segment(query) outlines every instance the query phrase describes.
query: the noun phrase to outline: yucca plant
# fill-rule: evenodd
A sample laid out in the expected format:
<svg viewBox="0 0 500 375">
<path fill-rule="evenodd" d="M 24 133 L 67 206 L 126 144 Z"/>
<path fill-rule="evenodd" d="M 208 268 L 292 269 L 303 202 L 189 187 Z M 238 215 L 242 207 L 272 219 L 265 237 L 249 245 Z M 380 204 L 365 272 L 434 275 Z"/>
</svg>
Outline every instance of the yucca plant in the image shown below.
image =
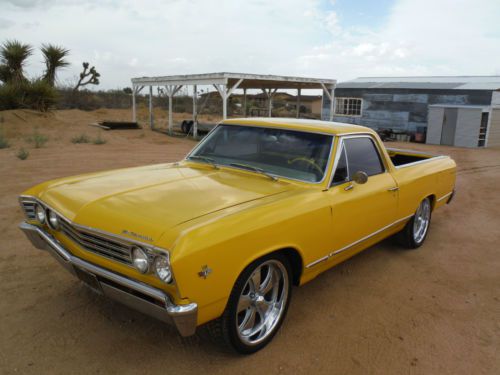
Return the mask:
<svg viewBox="0 0 500 375">
<path fill-rule="evenodd" d="M 26 80 L 24 73 L 24 68 L 27 58 L 33 53 L 33 49 L 30 45 L 22 43 L 16 40 L 7 40 L 0 48 L 0 80 L 6 83 L 20 84 Z"/>
<path fill-rule="evenodd" d="M 43 55 L 46 69 L 44 73 L 43 79 L 52 86 L 56 85 L 55 84 L 56 78 L 56 71 L 67 66 L 71 64 L 65 59 L 69 54 L 69 50 L 62 47 L 50 44 L 42 44 L 41 51 Z"/>
</svg>

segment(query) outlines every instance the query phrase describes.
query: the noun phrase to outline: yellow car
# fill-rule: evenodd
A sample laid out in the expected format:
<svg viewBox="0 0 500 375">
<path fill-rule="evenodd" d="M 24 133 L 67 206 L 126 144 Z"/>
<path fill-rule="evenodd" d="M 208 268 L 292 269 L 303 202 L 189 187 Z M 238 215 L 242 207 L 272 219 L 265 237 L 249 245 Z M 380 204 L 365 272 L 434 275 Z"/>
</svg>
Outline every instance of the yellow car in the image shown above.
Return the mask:
<svg viewBox="0 0 500 375">
<path fill-rule="evenodd" d="M 422 245 L 427 235 L 433 211 L 451 200 L 455 184 L 456 165 L 449 157 L 386 149 L 375 132 L 364 127 L 322 121 L 283 119 L 230 119 L 222 122 L 202 140 L 184 160 L 178 162 L 88 174 L 45 182 L 26 191 L 19 198 L 27 219 L 19 226 L 37 248 L 48 250 L 64 267 L 96 291 L 161 320 L 173 323 L 183 337 L 194 334 L 197 327 L 209 322 L 213 330 L 238 352 L 251 353 L 263 348 L 273 337 L 284 320 L 292 293 L 292 285 L 302 285 L 326 270 L 396 232 L 406 247 L 416 248 Z"/>
</svg>

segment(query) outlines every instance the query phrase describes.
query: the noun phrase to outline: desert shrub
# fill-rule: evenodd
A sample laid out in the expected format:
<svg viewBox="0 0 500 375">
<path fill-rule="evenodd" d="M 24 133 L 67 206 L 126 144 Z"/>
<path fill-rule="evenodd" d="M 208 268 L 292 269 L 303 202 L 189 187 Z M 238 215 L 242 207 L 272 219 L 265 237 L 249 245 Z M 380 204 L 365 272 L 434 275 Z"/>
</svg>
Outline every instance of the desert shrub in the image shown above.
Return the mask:
<svg viewBox="0 0 500 375">
<path fill-rule="evenodd" d="M 94 143 L 92 144 L 99 145 L 106 144 L 107 142 L 107 140 L 101 137 L 101 136 L 100 132 L 97 137 L 92 141 Z"/>
<path fill-rule="evenodd" d="M 40 111 L 46 111 L 55 106 L 57 102 L 58 98 L 58 93 L 49 83 L 42 79 L 38 79 L 26 83 L 22 85 L 23 95 L 22 104 L 24 107 Z"/>
<path fill-rule="evenodd" d="M 39 79 L 37 80 L 28 81 L 26 80 L 19 84 L 15 84 L 7 83 L 0 86 L 0 110 L 14 109 L 23 108 L 32 109 L 40 111 L 46 111 L 55 106 L 58 96 L 57 91 L 46 82 Z"/>
<path fill-rule="evenodd" d="M 85 134 L 81 134 L 77 136 L 76 136 L 71 139 L 71 142 L 75 144 L 89 143 L 90 142 L 90 138 Z"/>
<path fill-rule="evenodd" d="M 0 110 L 16 109 L 21 107 L 21 96 L 19 88 L 14 85 L 8 84 L 2 84 L 0 87 Z"/>
<path fill-rule="evenodd" d="M 29 156 L 29 152 L 23 148 L 20 148 L 16 155 L 20 160 L 26 160 Z"/>
<path fill-rule="evenodd" d="M 35 148 L 42 148 L 47 142 L 49 138 L 45 135 L 40 133 L 35 129 L 33 134 L 26 139 L 27 142 L 33 144 Z"/>
<path fill-rule="evenodd" d="M 0 149 L 4 149 L 10 147 L 10 143 L 8 141 L 0 131 Z"/>
</svg>

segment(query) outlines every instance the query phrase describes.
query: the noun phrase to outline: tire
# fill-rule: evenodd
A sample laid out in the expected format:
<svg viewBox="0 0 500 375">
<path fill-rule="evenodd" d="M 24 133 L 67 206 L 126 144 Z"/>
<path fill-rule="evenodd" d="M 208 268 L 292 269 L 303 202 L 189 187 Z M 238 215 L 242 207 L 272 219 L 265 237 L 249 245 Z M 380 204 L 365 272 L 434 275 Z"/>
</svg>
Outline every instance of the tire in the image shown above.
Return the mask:
<svg viewBox="0 0 500 375">
<path fill-rule="evenodd" d="M 431 222 L 432 212 L 432 206 L 430 198 L 426 197 L 420 204 L 415 213 L 398 236 L 401 244 L 407 248 L 412 249 L 419 248 L 424 242 L 427 236 Z"/>
<path fill-rule="evenodd" d="M 285 318 L 291 298 L 291 291 L 292 275 L 290 263 L 284 255 L 275 253 L 256 260 L 246 267 L 237 280 L 232 290 L 225 310 L 222 316 L 209 324 L 209 333 L 226 346 L 241 354 L 252 354 L 265 347 L 273 338 L 281 326 Z"/>
<path fill-rule="evenodd" d="M 193 125 L 193 121 L 187 120 L 183 120 L 181 124 L 181 129 L 184 134 L 189 134 Z"/>
</svg>

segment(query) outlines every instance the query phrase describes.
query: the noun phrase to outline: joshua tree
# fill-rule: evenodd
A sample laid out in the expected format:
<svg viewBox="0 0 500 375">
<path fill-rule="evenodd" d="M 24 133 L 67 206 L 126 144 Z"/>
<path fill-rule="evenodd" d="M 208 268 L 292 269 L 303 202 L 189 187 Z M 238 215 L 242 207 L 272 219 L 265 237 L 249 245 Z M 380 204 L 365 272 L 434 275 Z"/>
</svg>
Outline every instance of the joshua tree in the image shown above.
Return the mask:
<svg viewBox="0 0 500 375">
<path fill-rule="evenodd" d="M 78 82 L 73 90 L 77 91 L 79 87 L 84 86 L 89 84 L 98 85 L 99 83 L 99 79 L 100 75 L 96 70 L 94 66 L 92 66 L 89 70 L 89 63 L 85 61 L 82 65 L 84 69 L 83 70 L 81 74 L 80 72 L 80 77 Z M 86 81 L 84 80 L 88 78 Z"/>
<path fill-rule="evenodd" d="M 33 49 L 30 45 L 22 43 L 16 40 L 7 40 L 0 48 L 0 80 L 7 83 L 19 84 L 26 80 L 23 70 L 27 59 L 33 53 Z"/>
<path fill-rule="evenodd" d="M 53 87 L 55 85 L 56 75 L 56 70 L 70 65 L 70 63 L 65 59 L 69 54 L 69 50 L 62 47 L 50 44 L 43 44 L 41 48 L 42 53 L 45 61 L 46 69 L 43 78 L 46 82 Z"/>
</svg>

